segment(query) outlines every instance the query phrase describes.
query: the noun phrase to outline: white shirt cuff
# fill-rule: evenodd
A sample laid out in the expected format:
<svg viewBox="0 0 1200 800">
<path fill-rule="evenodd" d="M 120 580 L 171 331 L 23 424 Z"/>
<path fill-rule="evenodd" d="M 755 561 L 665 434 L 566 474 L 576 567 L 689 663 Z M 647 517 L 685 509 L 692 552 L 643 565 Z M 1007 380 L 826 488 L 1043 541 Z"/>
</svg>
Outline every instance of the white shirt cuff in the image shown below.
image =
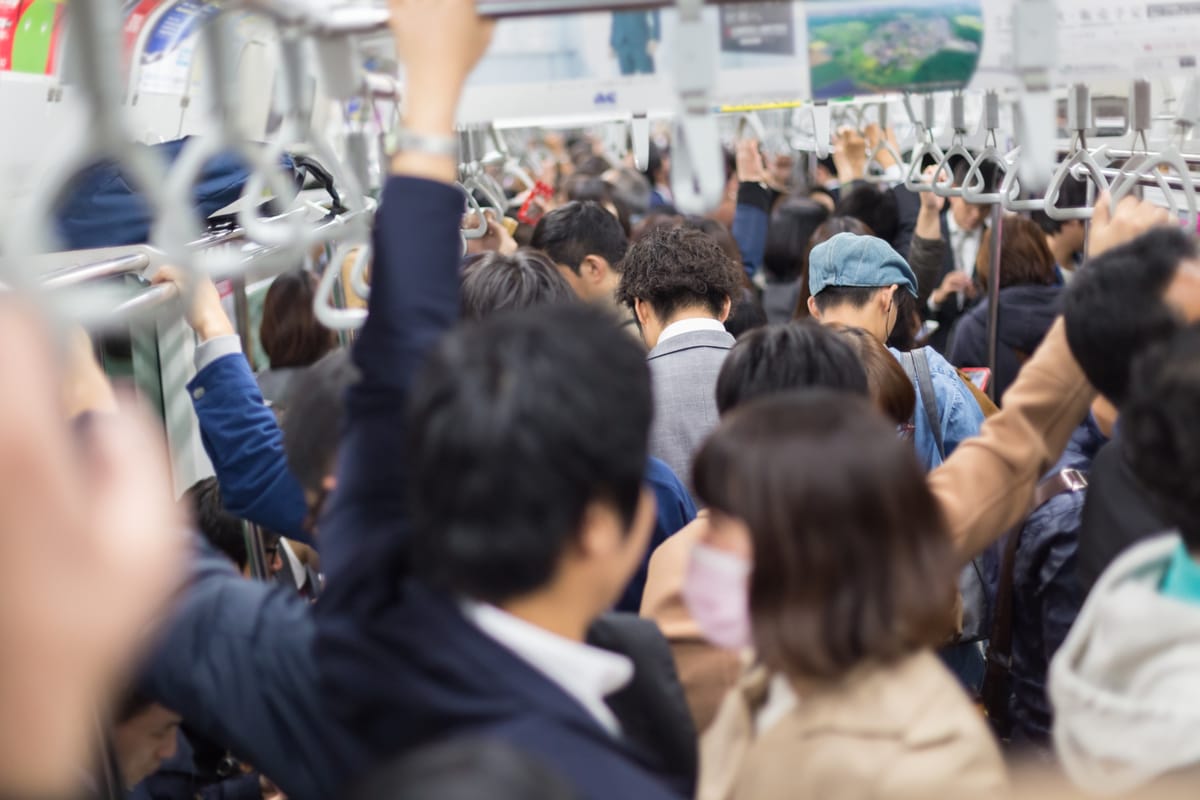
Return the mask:
<svg viewBox="0 0 1200 800">
<path fill-rule="evenodd" d="M 239 336 L 235 334 L 216 337 L 200 344 L 196 348 L 194 354 L 195 371 L 199 372 L 219 359 L 229 355 L 242 353 L 241 341 Z"/>
</svg>

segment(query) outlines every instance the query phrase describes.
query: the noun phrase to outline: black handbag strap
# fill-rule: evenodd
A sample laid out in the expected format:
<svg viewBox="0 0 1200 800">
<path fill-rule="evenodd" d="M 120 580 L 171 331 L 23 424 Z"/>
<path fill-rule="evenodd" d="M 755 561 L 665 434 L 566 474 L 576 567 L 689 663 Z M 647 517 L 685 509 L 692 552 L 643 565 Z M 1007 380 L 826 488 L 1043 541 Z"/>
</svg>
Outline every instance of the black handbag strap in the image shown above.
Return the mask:
<svg viewBox="0 0 1200 800">
<path fill-rule="evenodd" d="M 1016 553 L 1019 546 L 1023 522 L 1009 532 L 1000 571 L 994 618 L 987 654 L 985 676 L 980 695 L 990 722 L 998 737 L 1005 741 L 1011 734 L 1011 721 L 1009 717 L 1009 699 L 1012 667 L 1013 601 Z M 1037 488 L 1030 514 L 1058 495 L 1081 491 L 1088 486 L 1086 475 L 1074 469 L 1064 469 L 1045 479 Z"/>
<path fill-rule="evenodd" d="M 944 462 L 946 455 L 935 391 L 925 347 L 917 350 L 901 354 L 901 363 L 918 394 L 918 399 L 929 426 L 940 458 Z"/>
</svg>

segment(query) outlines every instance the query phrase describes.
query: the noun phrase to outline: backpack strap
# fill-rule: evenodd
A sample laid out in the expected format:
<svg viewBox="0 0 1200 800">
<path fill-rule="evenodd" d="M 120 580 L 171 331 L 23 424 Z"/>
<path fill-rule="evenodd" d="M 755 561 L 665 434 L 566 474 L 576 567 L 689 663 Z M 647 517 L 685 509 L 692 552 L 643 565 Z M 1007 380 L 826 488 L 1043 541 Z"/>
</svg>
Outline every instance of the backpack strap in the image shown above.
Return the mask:
<svg viewBox="0 0 1200 800">
<path fill-rule="evenodd" d="M 925 347 L 908 353 L 901 353 L 901 364 L 917 391 L 918 400 L 929 425 L 940 458 L 943 462 L 946 457 L 936 394 L 933 385 L 931 372 Z"/>
<path fill-rule="evenodd" d="M 1011 721 L 1009 717 L 1009 701 L 1012 668 L 1013 598 L 1015 571 L 1015 559 L 1024 522 L 1009 532 L 1000 571 L 995 613 L 987 654 L 985 676 L 980 695 L 993 730 L 1001 740 L 1007 740 L 1011 734 Z M 1030 513 L 1038 509 L 1059 495 L 1072 493 L 1086 489 L 1088 485 L 1086 475 L 1074 469 L 1065 469 L 1047 478 L 1038 486 Z"/>
</svg>

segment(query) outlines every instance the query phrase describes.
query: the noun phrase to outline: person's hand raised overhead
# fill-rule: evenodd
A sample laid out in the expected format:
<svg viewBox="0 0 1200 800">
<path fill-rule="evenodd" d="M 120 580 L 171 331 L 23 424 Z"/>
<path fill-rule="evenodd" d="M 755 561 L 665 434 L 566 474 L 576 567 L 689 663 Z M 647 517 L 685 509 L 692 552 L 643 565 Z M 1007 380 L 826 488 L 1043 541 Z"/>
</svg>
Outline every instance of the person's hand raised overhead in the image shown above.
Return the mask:
<svg viewBox="0 0 1200 800">
<path fill-rule="evenodd" d="M 1088 257 L 1092 258 L 1132 240 L 1155 227 L 1173 224 L 1170 212 L 1147 201 L 1128 196 L 1122 199 L 1114 211 L 1111 207 L 1110 194 L 1104 191 L 1096 202 L 1088 236 Z"/>
<path fill-rule="evenodd" d="M 736 155 L 737 178 L 740 183 L 767 183 L 767 172 L 764 159 L 759 147 L 759 142 L 752 138 L 738 140 Z"/>
<path fill-rule="evenodd" d="M 220 336 L 236 334 L 236 332 L 221 303 L 220 295 L 212 281 L 204 276 L 200 276 L 193 289 L 192 302 L 185 312 L 186 320 L 203 342 Z M 156 272 L 151 280 L 152 285 L 171 283 L 178 287 L 181 297 L 187 298 L 189 287 L 186 274 L 179 268 L 172 266 L 163 266 Z"/>
<path fill-rule="evenodd" d="M 0 313 L 0 457 L 0 481 L 6 489 L 0 507 L 0 645 L 6 654 L 0 665 L 0 705 L 5 711 L 0 729 L 0 795 L 8 797 L 63 796 L 78 788 L 72 785 L 91 763 L 95 717 L 128 679 L 125 672 L 134 661 L 153 621 L 163 612 L 185 549 L 182 521 L 172 497 L 165 444 L 153 426 L 136 414 L 97 415 L 77 439 L 64 416 L 54 356 L 41 325 L 6 301 Z"/>
<path fill-rule="evenodd" d="M 398 55 L 406 68 L 407 94 L 404 127 L 417 136 L 447 139 L 454 136 L 454 124 L 462 86 L 486 50 L 495 24 L 478 16 L 474 0 L 389 0 L 390 21 Z M 452 183 L 457 178 L 457 165 L 454 156 L 415 151 L 397 153 L 392 166 L 393 173 Z"/>
</svg>

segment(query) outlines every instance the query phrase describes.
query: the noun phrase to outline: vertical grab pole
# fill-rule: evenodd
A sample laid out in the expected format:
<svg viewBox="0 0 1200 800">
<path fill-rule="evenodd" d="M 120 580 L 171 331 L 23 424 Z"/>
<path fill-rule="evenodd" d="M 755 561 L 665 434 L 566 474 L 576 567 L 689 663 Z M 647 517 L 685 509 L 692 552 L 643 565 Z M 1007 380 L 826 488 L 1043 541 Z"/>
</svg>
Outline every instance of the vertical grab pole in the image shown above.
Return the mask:
<svg viewBox="0 0 1200 800">
<path fill-rule="evenodd" d="M 998 358 L 999 308 L 1003 223 L 1004 211 L 1002 205 L 997 204 L 992 208 L 991 231 L 991 246 L 989 279 L 988 364 L 991 374 L 987 392 L 989 397 L 998 405 L 1001 398 L 996 395 Z"/>
</svg>

